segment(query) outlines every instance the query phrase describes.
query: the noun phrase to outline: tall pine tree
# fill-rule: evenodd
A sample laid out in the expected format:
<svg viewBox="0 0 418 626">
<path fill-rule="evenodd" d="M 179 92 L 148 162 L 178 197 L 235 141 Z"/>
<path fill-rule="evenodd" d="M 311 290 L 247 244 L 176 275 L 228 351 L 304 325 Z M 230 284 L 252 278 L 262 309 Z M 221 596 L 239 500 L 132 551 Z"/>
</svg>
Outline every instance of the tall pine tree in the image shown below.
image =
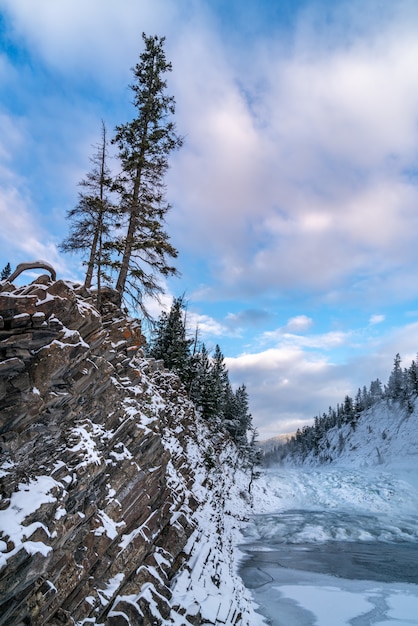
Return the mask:
<svg viewBox="0 0 418 626">
<path fill-rule="evenodd" d="M 213 409 L 213 416 L 215 417 L 222 418 L 224 414 L 227 390 L 229 385 L 229 377 L 224 360 L 224 356 L 218 344 L 217 343 L 212 359 L 209 378 L 210 392 L 212 397 Z"/>
<path fill-rule="evenodd" d="M 113 141 L 118 147 L 122 170 L 119 181 L 122 187 L 120 209 L 127 218 L 127 233 L 113 240 L 113 247 L 119 256 L 112 264 L 118 272 L 116 288 L 121 295 L 128 294 L 145 314 L 144 295 L 155 296 L 162 292 L 160 277 L 177 274 L 176 268 L 169 264 L 169 258 L 177 258 L 177 251 L 171 244 L 164 228 L 165 215 L 171 206 L 165 202 L 164 177 L 168 168 L 168 155 L 182 145 L 182 138 L 176 134 L 172 117 L 175 111 L 175 102 L 173 97 L 166 94 L 166 73 L 172 70 L 171 63 L 167 62 L 164 50 L 165 37 L 147 36 L 143 33 L 144 50 L 140 55 L 140 59 L 133 70 L 135 81 L 131 86 L 137 115 L 132 121 L 116 127 L 116 134 Z"/>
</svg>

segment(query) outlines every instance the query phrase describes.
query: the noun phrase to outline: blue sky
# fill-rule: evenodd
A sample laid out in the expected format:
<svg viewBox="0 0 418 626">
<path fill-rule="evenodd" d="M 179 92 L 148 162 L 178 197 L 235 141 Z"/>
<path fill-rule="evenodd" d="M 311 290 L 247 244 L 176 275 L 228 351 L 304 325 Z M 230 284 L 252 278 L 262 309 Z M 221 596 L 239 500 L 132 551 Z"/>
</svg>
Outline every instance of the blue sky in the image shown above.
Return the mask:
<svg viewBox="0 0 418 626">
<path fill-rule="evenodd" d="M 168 87 L 177 101 L 176 124 L 186 143 L 173 157 L 167 179 L 167 198 L 173 206 L 167 223 L 173 244 L 178 248 L 181 278 L 169 281 L 165 301 L 186 292 L 191 324 L 197 324 L 208 347 L 222 346 L 233 382 L 247 384 L 253 417 L 262 438 L 293 430 L 379 376 L 385 383 L 397 351 L 407 366 L 418 351 L 418 71 L 418 2 L 405 0 L 335 2 L 228 0 L 36 0 L 0 0 L 0 266 L 41 258 L 55 265 L 60 277 L 76 280 L 82 278 L 81 260 L 59 253 L 57 246 L 67 232 L 65 212 L 76 204 L 79 181 L 86 175 L 103 118 L 109 131 L 133 117 L 128 85 L 142 45 L 141 33 L 166 35 L 166 55 L 174 64 Z"/>
</svg>

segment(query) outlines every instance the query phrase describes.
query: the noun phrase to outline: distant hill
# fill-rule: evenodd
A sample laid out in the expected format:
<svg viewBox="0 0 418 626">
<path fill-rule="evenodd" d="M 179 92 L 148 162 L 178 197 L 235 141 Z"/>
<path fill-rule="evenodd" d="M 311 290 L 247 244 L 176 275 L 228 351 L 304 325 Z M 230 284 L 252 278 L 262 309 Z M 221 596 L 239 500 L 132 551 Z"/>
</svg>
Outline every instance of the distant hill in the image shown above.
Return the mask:
<svg viewBox="0 0 418 626">
<path fill-rule="evenodd" d="M 271 438 L 259 442 L 259 446 L 265 454 L 266 453 L 275 449 L 278 445 L 282 445 L 286 443 L 289 439 L 295 435 L 294 431 L 293 433 L 281 434 Z"/>
<path fill-rule="evenodd" d="M 314 424 L 299 430 L 285 443 L 279 439 L 264 449 L 264 459 L 266 465 L 277 463 L 320 465 L 338 463 L 365 467 L 378 465 L 417 466 L 418 460 L 418 367 L 414 360 L 409 368 L 402 369 L 400 356 L 396 354 L 393 370 L 386 385 L 382 386 L 379 380 L 373 381 L 368 388 L 359 389 L 355 399 L 346 396 L 343 403 L 334 409 L 330 407 L 328 412 L 314 418 Z"/>
<path fill-rule="evenodd" d="M 344 424 L 339 428 L 335 426 L 323 434 L 319 440 L 315 449 L 311 449 L 303 459 L 297 455 L 293 457 L 293 461 L 311 464 L 326 464 L 338 462 L 359 467 L 382 465 L 393 465 L 409 467 L 413 465 L 418 466 L 418 401 L 416 401 L 412 413 L 396 401 L 392 403 L 383 399 L 375 405 L 362 413 L 354 429 L 352 424 Z"/>
</svg>

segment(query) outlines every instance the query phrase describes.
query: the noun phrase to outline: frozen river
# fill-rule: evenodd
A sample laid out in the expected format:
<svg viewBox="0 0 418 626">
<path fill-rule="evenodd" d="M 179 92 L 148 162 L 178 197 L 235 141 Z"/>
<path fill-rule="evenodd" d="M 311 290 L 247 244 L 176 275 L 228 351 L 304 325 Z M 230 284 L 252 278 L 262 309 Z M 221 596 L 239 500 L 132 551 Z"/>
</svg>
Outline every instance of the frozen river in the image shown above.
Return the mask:
<svg viewBox="0 0 418 626">
<path fill-rule="evenodd" d="M 251 589 L 267 624 L 278 626 L 418 626 L 418 472 L 396 474 L 385 472 L 338 469 L 318 471 L 285 470 L 281 469 L 267 471 L 264 480 L 272 501 L 272 511 L 254 517 L 245 529 L 245 543 L 240 547 L 245 554 L 240 572 L 247 587 Z"/>
</svg>

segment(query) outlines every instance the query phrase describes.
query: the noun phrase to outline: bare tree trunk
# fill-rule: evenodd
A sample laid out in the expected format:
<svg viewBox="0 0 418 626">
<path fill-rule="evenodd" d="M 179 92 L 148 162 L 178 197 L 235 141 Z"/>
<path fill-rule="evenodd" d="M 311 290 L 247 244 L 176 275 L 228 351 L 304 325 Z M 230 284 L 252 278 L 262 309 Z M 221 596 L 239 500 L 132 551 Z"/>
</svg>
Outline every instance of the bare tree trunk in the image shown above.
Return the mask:
<svg viewBox="0 0 418 626">
<path fill-rule="evenodd" d="M 102 141 L 100 159 L 99 199 L 99 209 L 98 222 L 95 228 L 93 240 L 88 263 L 84 285 L 88 290 L 91 286 L 94 268 L 96 259 L 97 259 L 98 275 L 98 283 L 97 287 L 98 291 L 98 302 L 100 299 L 100 273 L 101 269 L 102 241 L 103 219 L 105 196 L 105 182 L 106 160 L 106 129 L 103 119 L 102 121 Z M 99 243 L 99 253 L 97 258 L 97 249 Z"/>
<path fill-rule="evenodd" d="M 97 245 L 98 241 L 98 229 L 95 229 L 94 235 L 91 249 L 89 259 L 87 266 L 87 270 L 84 285 L 85 288 L 90 289 L 92 283 L 93 271 L 95 263 Z"/>
<path fill-rule="evenodd" d="M 138 168 L 134 185 L 129 224 L 125 244 L 121 266 L 116 285 L 116 289 L 120 294 L 122 296 L 124 292 L 131 258 L 139 214 L 139 192 L 140 186 L 141 170 Z"/>
</svg>

